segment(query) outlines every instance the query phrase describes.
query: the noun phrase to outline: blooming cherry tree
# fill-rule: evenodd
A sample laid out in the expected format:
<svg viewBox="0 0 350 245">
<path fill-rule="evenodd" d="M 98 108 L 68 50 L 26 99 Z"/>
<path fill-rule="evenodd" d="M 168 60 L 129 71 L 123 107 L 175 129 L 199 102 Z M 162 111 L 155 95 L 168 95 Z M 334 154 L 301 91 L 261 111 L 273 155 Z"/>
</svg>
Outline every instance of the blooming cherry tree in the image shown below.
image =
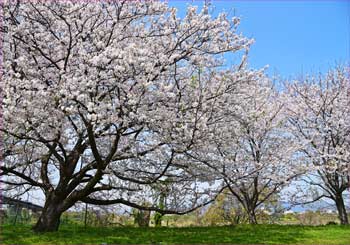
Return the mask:
<svg viewBox="0 0 350 245">
<path fill-rule="evenodd" d="M 290 84 L 289 89 L 289 95 L 290 99 L 289 108 L 289 118 L 290 130 L 299 142 L 302 150 L 301 154 L 305 157 L 307 165 L 307 176 L 303 178 L 306 183 L 312 186 L 319 188 L 321 192 L 313 201 L 323 198 L 328 198 L 335 202 L 338 212 L 339 219 L 342 224 L 349 224 L 343 196 L 350 183 L 349 175 L 350 167 L 350 88 L 349 71 L 344 68 L 338 68 L 330 71 L 326 76 L 317 78 L 313 77 L 305 79 L 305 81 Z"/>
<path fill-rule="evenodd" d="M 235 32 L 239 19 L 228 20 L 225 13 L 211 19 L 206 7 L 201 11 L 191 5 L 183 19 L 177 18 L 176 9 L 167 7 L 166 3 L 149 1 L 113 1 L 92 3 L 86 2 L 79 3 L 34 1 L 13 3 L 9 1 L 4 3 L 3 47 L 5 72 L 1 82 L 3 93 L 3 115 L 4 123 L 1 128 L 4 139 L 1 172 L 3 182 L 10 187 L 19 187 L 23 190 L 40 189 L 45 195 L 44 209 L 34 229 L 38 231 L 52 231 L 58 229 L 61 214 L 79 201 L 101 205 L 119 204 L 166 213 L 181 213 L 206 203 L 198 183 L 204 180 L 203 176 L 195 174 L 185 152 L 193 149 L 215 133 L 212 129 L 225 106 L 226 99 L 234 94 L 233 88 L 255 76 L 254 72 L 245 70 L 241 64 L 229 71 L 218 71 L 217 67 L 223 65 L 222 54 L 242 50 L 248 50 L 252 41 Z M 173 181 L 172 193 L 181 193 L 189 198 L 179 199 L 177 195 L 169 195 L 168 204 L 169 210 L 159 210 L 152 203 L 146 206 L 141 204 L 156 183 L 161 183 L 165 179 Z"/>
<path fill-rule="evenodd" d="M 237 88 L 235 97 L 231 98 L 226 102 L 231 105 L 225 109 L 222 124 L 215 125 L 218 127 L 214 137 L 210 143 L 203 146 L 204 150 L 191 154 L 193 158 L 207 166 L 206 171 L 223 180 L 223 184 L 229 191 L 243 206 L 252 225 L 257 223 L 256 213 L 257 208 L 261 207 L 291 181 L 294 177 L 298 175 L 300 170 L 295 164 L 295 153 L 297 149 L 291 135 L 286 130 L 285 106 L 278 93 L 273 87 L 269 79 L 262 74 Z"/>
</svg>

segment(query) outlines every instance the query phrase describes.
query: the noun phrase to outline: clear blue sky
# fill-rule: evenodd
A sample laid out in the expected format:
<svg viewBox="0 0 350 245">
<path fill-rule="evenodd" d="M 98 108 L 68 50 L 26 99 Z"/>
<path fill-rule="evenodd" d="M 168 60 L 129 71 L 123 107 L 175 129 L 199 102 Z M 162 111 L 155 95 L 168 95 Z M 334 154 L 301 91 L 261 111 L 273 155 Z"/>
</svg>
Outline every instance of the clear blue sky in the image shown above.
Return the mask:
<svg viewBox="0 0 350 245">
<path fill-rule="evenodd" d="M 244 1 L 214 0 L 211 5 L 215 7 L 214 15 L 224 10 L 241 18 L 241 24 L 239 29 L 244 35 L 255 39 L 255 43 L 252 47 L 249 60 L 250 65 L 255 68 L 259 68 L 269 64 L 269 68 L 268 73 L 272 75 L 276 73 L 285 78 L 298 76 L 303 73 L 310 73 L 325 72 L 329 67 L 334 66 L 339 63 L 349 63 L 350 59 L 350 1 L 343 0 L 333 1 L 303 1 L 299 0 L 293 1 Z M 190 3 L 194 5 L 202 5 L 204 1 L 181 1 L 169 0 L 169 4 L 180 9 L 180 15 L 184 14 L 186 6 Z"/>
</svg>

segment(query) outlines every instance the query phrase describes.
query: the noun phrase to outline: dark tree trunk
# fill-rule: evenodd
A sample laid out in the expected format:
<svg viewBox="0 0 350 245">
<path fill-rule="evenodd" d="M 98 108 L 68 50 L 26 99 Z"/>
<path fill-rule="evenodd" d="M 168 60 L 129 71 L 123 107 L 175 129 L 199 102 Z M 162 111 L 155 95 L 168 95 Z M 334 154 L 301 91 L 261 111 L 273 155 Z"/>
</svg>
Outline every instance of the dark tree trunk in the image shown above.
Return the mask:
<svg viewBox="0 0 350 245">
<path fill-rule="evenodd" d="M 255 212 L 255 210 L 248 210 L 248 218 L 249 224 L 257 224 L 257 220 Z"/>
<path fill-rule="evenodd" d="M 43 210 L 36 224 L 32 229 L 36 232 L 48 232 L 57 231 L 59 227 L 60 222 L 60 218 L 62 214 L 64 211 L 61 207 L 62 207 L 62 201 L 60 201 L 55 198 L 51 198 L 47 199 Z"/>
<path fill-rule="evenodd" d="M 335 199 L 336 204 L 338 213 L 338 215 L 340 222 L 342 225 L 346 225 L 349 224 L 348 216 L 347 215 L 346 208 L 344 202 L 344 198 L 343 200 L 342 194 L 338 194 Z"/>
</svg>

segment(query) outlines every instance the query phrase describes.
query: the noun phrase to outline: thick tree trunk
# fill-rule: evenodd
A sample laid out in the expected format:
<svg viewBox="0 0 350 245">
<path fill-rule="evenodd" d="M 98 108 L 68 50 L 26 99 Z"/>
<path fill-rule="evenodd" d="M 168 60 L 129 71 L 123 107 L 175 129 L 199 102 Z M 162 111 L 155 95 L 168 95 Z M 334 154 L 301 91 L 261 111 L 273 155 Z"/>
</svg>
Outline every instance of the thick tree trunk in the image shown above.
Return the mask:
<svg viewBox="0 0 350 245">
<path fill-rule="evenodd" d="M 62 202 L 60 202 L 56 199 L 51 199 L 51 198 L 46 201 L 45 206 L 36 224 L 32 229 L 36 232 L 48 232 L 57 231 L 59 227 L 60 222 L 60 218 L 62 214 L 64 211 L 61 207 L 62 207 Z"/>
<path fill-rule="evenodd" d="M 335 200 L 337 208 L 338 214 L 339 219 L 341 224 L 344 225 L 350 224 L 349 223 L 349 222 L 345 206 L 343 196 L 342 198 L 342 194 L 338 194 L 340 195 L 337 195 Z"/>
<path fill-rule="evenodd" d="M 257 220 L 255 212 L 255 210 L 249 210 L 248 213 L 248 218 L 249 224 L 257 224 Z"/>
</svg>

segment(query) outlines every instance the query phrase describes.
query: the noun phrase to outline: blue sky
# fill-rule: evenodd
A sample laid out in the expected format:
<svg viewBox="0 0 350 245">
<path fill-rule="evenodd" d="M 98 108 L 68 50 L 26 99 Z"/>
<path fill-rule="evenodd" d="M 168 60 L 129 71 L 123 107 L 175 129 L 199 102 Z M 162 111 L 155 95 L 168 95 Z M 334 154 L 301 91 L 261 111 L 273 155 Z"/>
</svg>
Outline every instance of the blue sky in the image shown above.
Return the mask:
<svg viewBox="0 0 350 245">
<path fill-rule="evenodd" d="M 275 74 L 287 78 L 292 78 L 307 73 L 311 73 L 326 72 L 328 68 L 340 64 L 349 63 L 350 59 L 350 1 L 343 0 L 333 1 L 303 1 L 299 0 L 293 1 L 234 1 L 214 0 L 211 5 L 215 7 L 214 15 L 224 10 L 241 18 L 241 24 L 239 29 L 244 35 L 255 39 L 255 44 L 251 47 L 249 62 L 252 67 L 257 68 L 263 67 L 268 64 L 269 66 L 268 73 L 271 75 Z M 186 5 L 192 3 L 195 5 L 202 5 L 203 1 L 182 1 L 170 0 L 169 4 L 179 8 L 181 16 L 185 11 Z"/>
</svg>

